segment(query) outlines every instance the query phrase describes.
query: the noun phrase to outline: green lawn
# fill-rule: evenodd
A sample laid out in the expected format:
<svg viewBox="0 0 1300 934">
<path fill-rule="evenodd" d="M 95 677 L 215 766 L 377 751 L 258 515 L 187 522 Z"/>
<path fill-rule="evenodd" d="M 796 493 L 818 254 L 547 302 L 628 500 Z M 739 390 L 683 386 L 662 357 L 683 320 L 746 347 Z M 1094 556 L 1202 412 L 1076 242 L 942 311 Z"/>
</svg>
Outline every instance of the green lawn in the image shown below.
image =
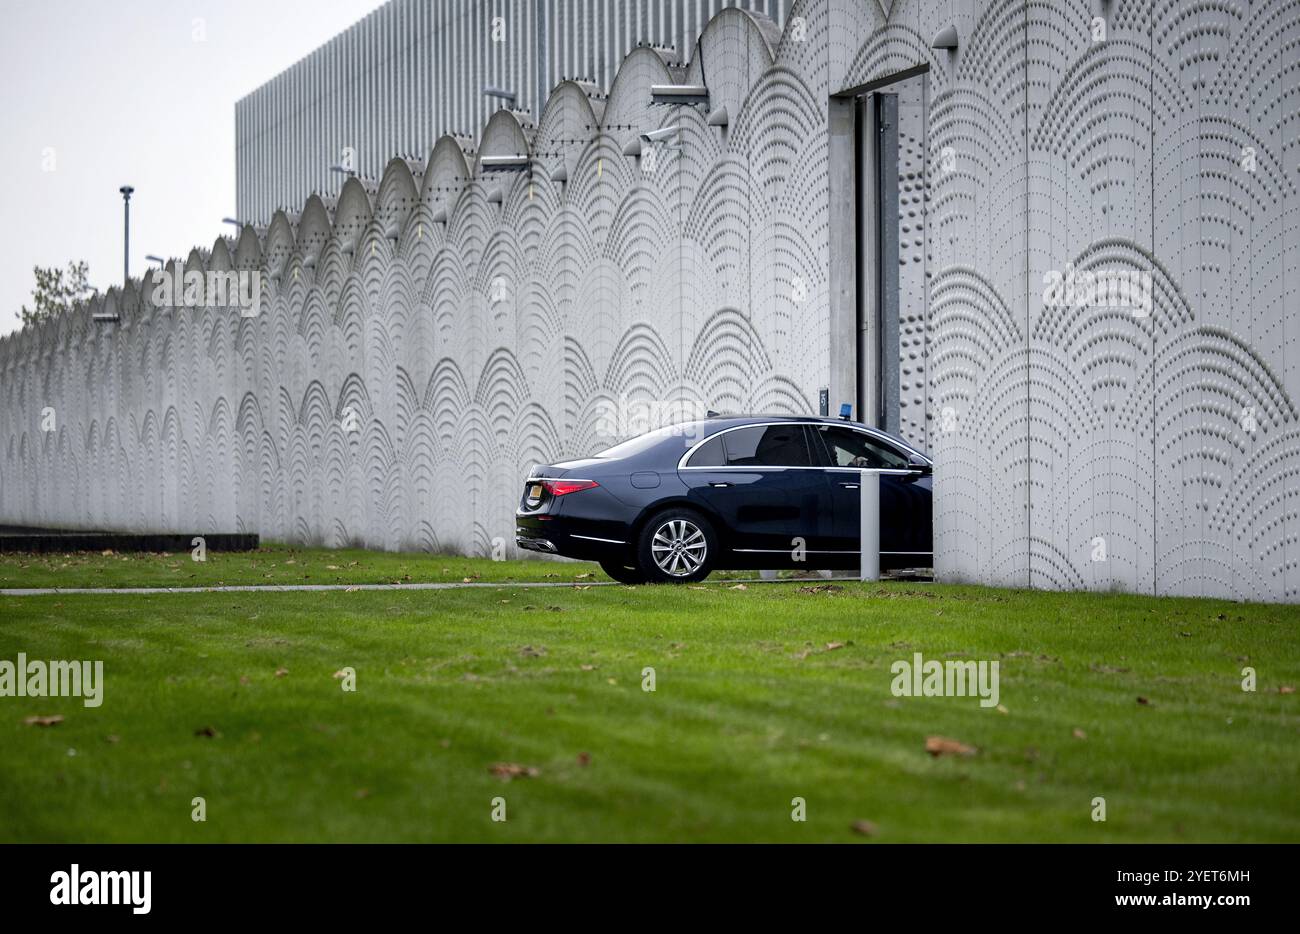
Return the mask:
<svg viewBox="0 0 1300 934">
<path fill-rule="evenodd" d="M 723 584 L 695 587 L 485 588 L 444 591 L 0 597 L 0 658 L 104 659 L 104 705 L 88 710 L 76 699 L 0 698 L 0 839 L 8 841 L 725 841 L 1300 841 L 1300 695 L 1280 691 L 1300 683 L 1300 608 L 1130 596 L 1065 594 L 906 584 Z M 889 664 L 914 653 L 1000 661 L 1002 710 L 981 708 L 974 698 L 896 698 Z M 927 756 L 926 738 L 937 734 L 979 748 L 971 757 Z M 383 580 L 401 556 L 338 557 Z M 490 561 L 418 559 L 428 569 L 499 571 Z M 507 782 L 489 772 L 499 762 L 538 770 Z M 348 665 L 357 671 L 357 692 L 346 694 L 333 674 Z M 1258 669 L 1258 692 L 1241 691 L 1241 668 Z M 189 819 L 194 796 L 206 798 L 207 823 Z M 27 725 L 25 717 L 57 714 L 66 718 L 56 726 Z M 1106 797 L 1107 822 L 1089 818 L 1096 796 Z M 794 797 L 806 799 L 807 822 L 790 820 Z M 507 822 L 489 819 L 496 797 L 506 799 Z M 643 668 L 656 671 L 657 691 L 641 690 Z M 869 835 L 850 829 L 857 820 L 874 824 Z"/>
<path fill-rule="evenodd" d="M 494 561 L 443 555 L 298 548 L 272 544 L 251 552 L 208 552 L 204 562 L 193 561 L 190 552 L 141 554 L 137 553 L 0 554 L 0 588 L 129 587 L 194 587 L 227 585 L 358 584 L 483 581 L 574 581 L 580 575 L 607 580 L 595 564 L 541 559 Z"/>
</svg>

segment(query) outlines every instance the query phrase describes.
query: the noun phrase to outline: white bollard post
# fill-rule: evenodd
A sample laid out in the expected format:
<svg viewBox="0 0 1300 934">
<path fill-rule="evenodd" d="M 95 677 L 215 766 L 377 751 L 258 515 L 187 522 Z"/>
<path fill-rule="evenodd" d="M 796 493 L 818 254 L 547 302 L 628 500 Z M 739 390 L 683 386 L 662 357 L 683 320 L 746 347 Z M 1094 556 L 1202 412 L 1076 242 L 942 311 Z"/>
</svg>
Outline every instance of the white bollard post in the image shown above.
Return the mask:
<svg viewBox="0 0 1300 934">
<path fill-rule="evenodd" d="M 878 581 L 880 576 L 880 511 L 879 474 L 870 470 L 862 470 L 860 484 L 860 581 Z"/>
</svg>

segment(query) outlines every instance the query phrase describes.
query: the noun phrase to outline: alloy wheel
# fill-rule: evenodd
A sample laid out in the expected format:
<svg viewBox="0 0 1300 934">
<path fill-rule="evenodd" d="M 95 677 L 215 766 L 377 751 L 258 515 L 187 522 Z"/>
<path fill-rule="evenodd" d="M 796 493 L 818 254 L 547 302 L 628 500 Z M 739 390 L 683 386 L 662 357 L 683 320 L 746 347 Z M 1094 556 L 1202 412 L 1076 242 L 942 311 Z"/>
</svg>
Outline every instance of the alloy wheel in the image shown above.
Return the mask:
<svg viewBox="0 0 1300 934">
<path fill-rule="evenodd" d="M 663 524 L 656 530 L 651 543 L 652 557 L 660 571 L 672 577 L 686 577 L 697 571 L 705 561 L 708 549 L 707 540 L 703 531 L 692 521 L 682 518 L 673 518 Z"/>
</svg>

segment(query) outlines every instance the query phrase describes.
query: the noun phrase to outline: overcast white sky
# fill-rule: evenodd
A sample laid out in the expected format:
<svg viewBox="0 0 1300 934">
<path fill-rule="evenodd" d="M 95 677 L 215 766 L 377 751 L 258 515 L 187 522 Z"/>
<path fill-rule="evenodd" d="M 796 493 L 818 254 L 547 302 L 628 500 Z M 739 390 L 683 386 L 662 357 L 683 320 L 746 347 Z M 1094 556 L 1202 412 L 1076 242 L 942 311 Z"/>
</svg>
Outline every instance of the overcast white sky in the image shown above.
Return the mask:
<svg viewBox="0 0 1300 934">
<path fill-rule="evenodd" d="M 31 304 L 32 266 L 63 266 L 74 258 L 88 261 L 91 284 L 103 289 L 120 283 L 122 274 L 122 184 L 135 186 L 131 204 L 131 272 L 139 278 L 147 255 L 184 255 L 195 245 L 209 247 L 223 229 L 220 218 L 234 214 L 234 102 L 380 5 L 377 0 L 0 0 L 0 162 L 7 176 L 0 204 L 0 335 L 16 329 L 19 305 Z"/>
</svg>

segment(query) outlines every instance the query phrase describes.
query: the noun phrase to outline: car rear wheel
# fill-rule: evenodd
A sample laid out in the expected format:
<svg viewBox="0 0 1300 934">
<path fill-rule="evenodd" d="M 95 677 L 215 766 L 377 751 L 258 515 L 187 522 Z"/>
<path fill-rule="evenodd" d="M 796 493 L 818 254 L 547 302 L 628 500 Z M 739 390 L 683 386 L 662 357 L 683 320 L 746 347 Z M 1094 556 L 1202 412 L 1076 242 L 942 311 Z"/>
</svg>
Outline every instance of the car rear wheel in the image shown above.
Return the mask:
<svg viewBox="0 0 1300 934">
<path fill-rule="evenodd" d="M 642 529 L 638 544 L 638 564 L 651 582 L 668 583 L 690 583 L 702 580 L 712 571 L 718 549 L 717 538 L 712 526 L 701 514 L 689 509 L 675 508 L 656 515 Z"/>
<path fill-rule="evenodd" d="M 617 560 L 604 559 L 599 562 L 602 571 L 617 582 L 630 585 L 643 584 L 647 581 L 646 575 L 637 567 L 626 566 L 621 559 Z"/>
</svg>

